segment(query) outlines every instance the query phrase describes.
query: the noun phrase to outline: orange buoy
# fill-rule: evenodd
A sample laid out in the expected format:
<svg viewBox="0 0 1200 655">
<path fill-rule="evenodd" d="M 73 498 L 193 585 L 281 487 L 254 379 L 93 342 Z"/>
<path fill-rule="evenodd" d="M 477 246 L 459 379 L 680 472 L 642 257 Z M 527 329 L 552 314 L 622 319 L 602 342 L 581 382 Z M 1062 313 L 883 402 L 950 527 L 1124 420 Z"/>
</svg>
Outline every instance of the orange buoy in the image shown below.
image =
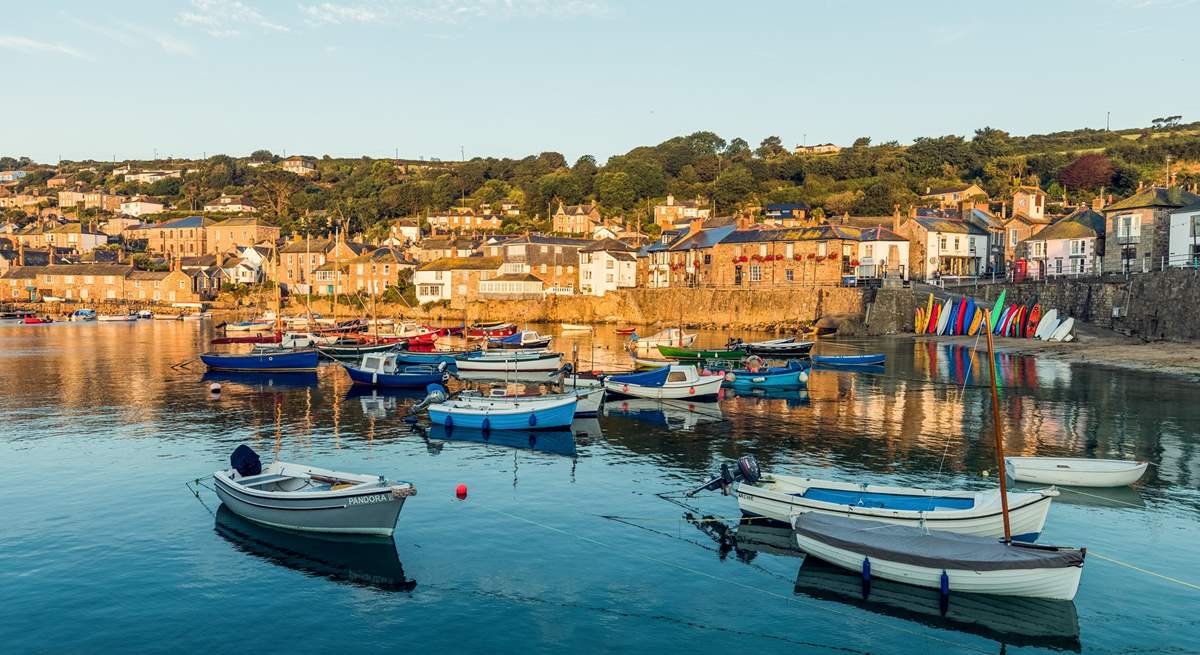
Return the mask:
<svg viewBox="0 0 1200 655">
<path fill-rule="evenodd" d="M 460 500 L 465 500 L 468 493 L 468 489 L 466 484 L 461 483 L 457 485 L 455 495 Z"/>
</svg>

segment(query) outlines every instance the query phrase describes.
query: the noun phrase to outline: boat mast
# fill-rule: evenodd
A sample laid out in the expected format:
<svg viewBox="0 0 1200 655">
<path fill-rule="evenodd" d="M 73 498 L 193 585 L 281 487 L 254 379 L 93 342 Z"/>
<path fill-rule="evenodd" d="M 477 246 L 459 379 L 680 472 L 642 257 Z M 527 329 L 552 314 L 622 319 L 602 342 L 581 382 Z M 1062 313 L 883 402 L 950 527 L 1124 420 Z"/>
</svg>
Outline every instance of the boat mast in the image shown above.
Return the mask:
<svg viewBox="0 0 1200 655">
<path fill-rule="evenodd" d="M 340 287 L 340 265 L 337 247 L 338 241 L 338 226 L 335 224 L 333 251 L 335 263 L 335 283 L 333 291 L 333 305 L 332 310 L 334 327 L 336 328 L 338 324 L 338 291 Z"/>
<path fill-rule="evenodd" d="M 997 469 L 997 475 L 999 479 L 1004 535 L 1005 544 L 1011 544 L 1012 540 L 1008 508 L 1003 440 L 996 375 L 995 357 L 992 334 L 991 330 L 985 330 L 988 350 L 989 370 L 989 376 L 991 387 Z M 989 309 L 986 313 L 988 322 L 990 325 L 991 313 Z"/>
</svg>

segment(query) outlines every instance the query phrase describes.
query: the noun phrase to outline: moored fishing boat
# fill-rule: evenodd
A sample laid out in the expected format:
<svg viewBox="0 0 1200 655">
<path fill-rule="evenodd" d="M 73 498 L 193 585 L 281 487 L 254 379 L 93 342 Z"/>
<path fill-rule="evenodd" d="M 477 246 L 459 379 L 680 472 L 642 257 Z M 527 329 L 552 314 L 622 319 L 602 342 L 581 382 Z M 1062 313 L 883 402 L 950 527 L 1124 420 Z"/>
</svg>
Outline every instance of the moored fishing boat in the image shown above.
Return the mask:
<svg viewBox="0 0 1200 655">
<path fill-rule="evenodd" d="M 799 547 L 807 553 L 842 568 L 861 571 L 865 579 L 875 576 L 892 581 L 941 590 L 944 596 L 951 591 L 1065 600 L 1072 600 L 1077 592 L 1085 556 L 1085 550 L 1031 544 L 1007 543 L 990 538 L 925 530 L 919 527 L 881 524 L 870 520 L 807 513 L 794 516 L 793 523 Z"/>
<path fill-rule="evenodd" d="M 273 321 L 255 320 L 253 321 L 244 321 L 224 324 L 224 330 L 227 332 L 263 332 L 273 330 Z"/>
<path fill-rule="evenodd" d="M 134 313 L 130 313 L 128 314 L 101 314 L 97 316 L 97 321 L 102 322 L 136 322 L 138 319 L 138 315 Z"/>
<path fill-rule="evenodd" d="M 1048 457 L 1006 457 L 1005 461 L 1007 474 L 1017 481 L 1041 484 L 1087 487 L 1118 487 L 1130 485 L 1140 479 L 1147 469 L 1148 462 L 1139 461 L 1104 459 Z"/>
<path fill-rule="evenodd" d="M 786 366 L 776 367 L 759 367 L 729 370 L 725 372 L 723 385 L 729 387 L 740 390 L 759 389 L 777 389 L 796 388 L 805 384 L 808 379 L 808 367 L 795 360 L 791 360 Z"/>
<path fill-rule="evenodd" d="M 655 352 L 660 345 L 684 348 L 690 347 L 698 335 L 685 333 L 679 328 L 668 328 L 648 337 L 639 337 L 635 332 L 630 335 L 631 341 L 639 354 Z"/>
<path fill-rule="evenodd" d="M 498 338 L 491 338 L 488 340 L 492 347 L 506 349 L 540 349 L 547 348 L 552 341 L 552 337 L 540 335 L 535 331 L 529 330 L 522 330 L 506 337 Z"/>
<path fill-rule="evenodd" d="M 97 320 L 97 314 L 95 310 L 91 309 L 82 308 L 75 310 L 70 316 L 68 320 L 78 322 L 93 321 Z"/>
<path fill-rule="evenodd" d="M 54 322 L 50 317 L 40 317 L 32 315 L 28 315 L 21 318 L 21 323 L 27 325 L 35 325 L 50 324 Z"/>
<path fill-rule="evenodd" d="M 744 351 L 737 349 L 693 349 L 662 345 L 658 345 L 657 349 L 660 355 L 666 359 L 681 360 L 741 360 L 747 355 Z"/>
<path fill-rule="evenodd" d="M 562 353 L 530 352 L 518 350 L 502 350 L 498 351 L 475 351 L 464 353 L 455 357 L 456 364 L 460 371 L 505 372 L 532 371 L 553 371 L 559 369 L 562 363 Z"/>
<path fill-rule="evenodd" d="M 361 357 L 366 354 L 386 352 L 399 348 L 400 344 L 390 342 L 374 343 L 366 343 L 357 339 L 341 338 L 330 344 L 323 344 L 317 345 L 317 351 L 322 355 L 338 361 L 361 361 Z"/>
<path fill-rule="evenodd" d="M 212 319 L 212 315 L 208 312 L 196 312 L 182 315 L 182 320 L 189 321 L 200 321 Z"/>
<path fill-rule="evenodd" d="M 559 324 L 563 332 L 590 332 L 594 330 L 592 326 L 584 324 L 567 323 L 566 322 Z"/>
<path fill-rule="evenodd" d="M 638 373 L 606 376 L 604 384 L 611 397 L 616 398 L 626 397 L 659 400 L 717 400 L 724 375 L 701 375 L 694 365 L 671 364 L 654 370 Z"/>
<path fill-rule="evenodd" d="M 316 371 L 318 363 L 318 352 L 314 350 L 281 351 L 257 349 L 245 354 L 219 353 L 212 352 L 200 354 L 199 358 L 210 370 L 252 372 L 256 371 L 275 372 Z"/>
<path fill-rule="evenodd" d="M 864 354 L 862 355 L 812 355 L 811 358 L 814 364 L 818 364 L 830 367 L 840 367 L 844 366 L 849 367 L 872 366 L 885 363 L 886 355 L 882 354 Z"/>
<path fill-rule="evenodd" d="M 624 336 L 628 336 L 633 334 L 637 328 L 629 327 L 627 328 L 617 328 L 615 331 L 616 334 Z"/>
<path fill-rule="evenodd" d="M 487 398 L 528 399 L 540 399 L 547 400 L 574 397 L 578 399 L 575 411 L 575 417 L 590 417 L 597 416 L 602 406 L 605 395 L 605 389 L 601 386 L 594 387 L 582 387 L 574 388 L 568 387 L 563 393 L 551 393 L 536 395 L 519 395 L 506 393 L 504 389 L 493 388 Z M 460 397 L 470 397 L 465 391 Z"/>
<path fill-rule="evenodd" d="M 152 315 L 152 319 L 158 321 L 176 321 L 181 320 L 181 314 L 176 314 L 156 313 Z"/>
<path fill-rule="evenodd" d="M 415 495 L 416 489 L 411 483 L 390 481 L 381 476 L 357 474 L 277 461 L 262 468 L 258 456 L 243 444 L 232 454 L 231 468 L 213 473 L 216 494 L 229 509 L 241 517 L 269 526 L 305 531 L 392 536 L 396 521 L 406 498 Z"/>
<path fill-rule="evenodd" d="M 444 383 L 451 377 L 447 371 L 448 365 L 443 362 L 434 366 L 426 365 L 411 365 L 407 366 L 398 364 L 396 353 L 365 354 L 358 365 L 341 363 L 355 384 L 389 387 L 407 387 L 426 388 L 429 384 Z"/>
<path fill-rule="evenodd" d="M 478 323 L 467 329 L 466 335 L 476 337 L 504 337 L 514 335 L 517 331 L 517 327 L 515 324 L 506 322 L 494 322 L 492 323 Z"/>
<path fill-rule="evenodd" d="M 578 397 L 574 395 L 553 398 L 531 397 L 508 398 L 504 397 L 472 396 L 447 400 L 444 389 L 439 385 L 430 385 L 429 395 L 413 409 L 426 408 L 432 422 L 450 429 L 461 428 L 484 430 L 534 430 L 562 428 L 570 425 L 574 418 Z"/>
<path fill-rule="evenodd" d="M 770 340 L 738 344 L 737 347 L 748 353 L 763 356 L 786 357 L 797 357 L 807 355 L 811 350 L 814 344 L 810 341 L 798 341 L 794 338 L 781 338 Z"/>
</svg>

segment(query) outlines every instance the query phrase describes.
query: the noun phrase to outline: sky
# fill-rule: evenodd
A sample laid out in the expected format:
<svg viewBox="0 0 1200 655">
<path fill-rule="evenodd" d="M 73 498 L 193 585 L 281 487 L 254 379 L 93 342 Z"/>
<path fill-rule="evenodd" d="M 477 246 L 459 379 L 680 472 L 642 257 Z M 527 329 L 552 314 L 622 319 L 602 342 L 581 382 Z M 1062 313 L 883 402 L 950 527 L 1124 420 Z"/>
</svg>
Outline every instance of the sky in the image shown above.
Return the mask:
<svg viewBox="0 0 1200 655">
<path fill-rule="evenodd" d="M 970 133 L 987 125 L 1018 135 L 1090 127 L 1136 128 L 1167 114 L 1200 121 L 1194 26 L 1200 15 L 1198 0 L 1114 0 L 995 3 L 858 1 L 489 0 L 0 0 L 0 155 L 31 157 L 38 161 L 244 155 L 262 147 L 280 154 L 458 159 L 463 156 L 519 157 L 548 150 L 599 159 L 703 129 L 757 143 L 775 134 L 788 146 L 829 142 L 845 145 L 864 135 L 877 142 Z"/>
</svg>

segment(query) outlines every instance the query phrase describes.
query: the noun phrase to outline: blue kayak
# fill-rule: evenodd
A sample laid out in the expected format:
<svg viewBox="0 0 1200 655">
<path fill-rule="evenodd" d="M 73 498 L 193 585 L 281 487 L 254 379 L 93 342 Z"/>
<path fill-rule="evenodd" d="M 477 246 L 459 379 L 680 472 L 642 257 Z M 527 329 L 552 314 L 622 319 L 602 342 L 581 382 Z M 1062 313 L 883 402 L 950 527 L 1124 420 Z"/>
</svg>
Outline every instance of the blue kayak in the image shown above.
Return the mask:
<svg viewBox="0 0 1200 655">
<path fill-rule="evenodd" d="M 736 369 L 728 371 L 723 386 L 744 390 L 749 389 L 795 388 L 801 386 L 807 382 L 808 376 L 807 366 L 798 361 L 792 360 L 787 366 L 762 368 L 754 371 L 747 369 Z"/>
<path fill-rule="evenodd" d="M 883 364 L 886 358 L 885 354 L 878 354 L 850 355 L 813 355 L 811 358 L 814 364 L 833 367 L 842 366 L 867 366 Z"/>
<path fill-rule="evenodd" d="M 252 372 L 257 371 L 282 372 L 315 371 L 318 365 L 319 352 L 315 350 L 283 351 L 271 351 L 253 352 L 246 354 L 205 353 L 199 356 L 202 362 L 212 371 Z"/>
</svg>

